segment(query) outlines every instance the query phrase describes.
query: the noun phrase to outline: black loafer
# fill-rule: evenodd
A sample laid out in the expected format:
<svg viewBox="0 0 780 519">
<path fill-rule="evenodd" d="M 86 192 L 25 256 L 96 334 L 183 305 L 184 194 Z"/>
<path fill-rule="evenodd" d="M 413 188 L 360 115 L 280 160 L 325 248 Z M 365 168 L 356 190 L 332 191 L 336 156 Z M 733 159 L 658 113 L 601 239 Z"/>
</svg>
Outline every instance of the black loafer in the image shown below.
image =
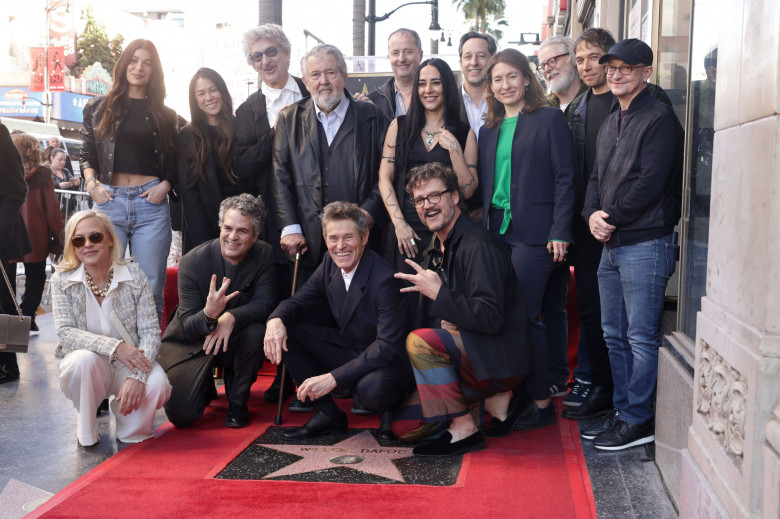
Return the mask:
<svg viewBox="0 0 780 519">
<path fill-rule="evenodd" d="M 557 421 L 557 417 L 554 405 L 551 401 L 545 408 L 539 408 L 534 402 L 529 411 L 524 414 L 516 421 L 515 428 L 517 430 L 534 430 L 549 425 L 555 424 Z"/>
<path fill-rule="evenodd" d="M 494 417 L 489 421 L 489 427 L 484 430 L 485 437 L 490 438 L 500 438 L 508 436 L 514 428 L 518 420 L 528 409 L 524 409 L 520 402 L 519 393 L 514 395 L 508 405 L 507 418 L 502 421 Z"/>
<path fill-rule="evenodd" d="M 383 446 L 391 443 L 396 440 L 396 438 L 392 430 L 392 410 L 386 410 L 380 413 L 380 426 L 378 430 L 377 437 L 378 442 Z"/>
<path fill-rule="evenodd" d="M 471 435 L 456 442 L 452 442 L 452 436 L 450 432 L 446 431 L 437 438 L 414 448 L 412 453 L 416 456 L 425 457 L 432 457 L 453 456 L 481 450 L 485 447 L 486 443 L 484 434 L 478 430 Z"/>
<path fill-rule="evenodd" d="M 249 423 L 249 414 L 247 406 L 230 405 L 229 407 L 224 425 L 231 428 L 239 428 L 246 427 Z"/>
<path fill-rule="evenodd" d="M 337 432 L 347 432 L 347 417 L 345 413 L 341 412 L 334 417 L 330 417 L 321 411 L 317 411 L 315 414 L 304 426 L 284 432 L 282 436 L 286 440 L 296 440 L 313 438 L 325 434 Z"/>
</svg>

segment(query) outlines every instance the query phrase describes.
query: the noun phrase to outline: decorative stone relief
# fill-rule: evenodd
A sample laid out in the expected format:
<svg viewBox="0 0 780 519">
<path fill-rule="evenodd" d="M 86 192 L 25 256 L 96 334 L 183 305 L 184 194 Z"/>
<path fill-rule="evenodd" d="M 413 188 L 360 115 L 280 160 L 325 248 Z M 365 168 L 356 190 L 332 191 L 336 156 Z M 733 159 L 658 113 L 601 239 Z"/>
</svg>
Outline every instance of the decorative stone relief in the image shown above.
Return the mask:
<svg viewBox="0 0 780 519">
<path fill-rule="evenodd" d="M 702 346 L 699 369 L 699 397 L 697 411 L 707 426 L 713 433 L 726 451 L 740 464 L 743 456 L 744 434 L 746 417 L 745 412 L 748 383 L 747 379 L 724 360 L 706 341 L 702 341 Z"/>
</svg>

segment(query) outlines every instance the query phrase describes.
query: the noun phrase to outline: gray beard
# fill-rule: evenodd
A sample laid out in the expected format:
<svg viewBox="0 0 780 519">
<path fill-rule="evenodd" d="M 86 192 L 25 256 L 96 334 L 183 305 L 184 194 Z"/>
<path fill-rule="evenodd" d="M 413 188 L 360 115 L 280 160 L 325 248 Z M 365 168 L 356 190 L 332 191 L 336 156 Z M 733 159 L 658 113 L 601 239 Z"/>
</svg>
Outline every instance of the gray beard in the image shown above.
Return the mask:
<svg viewBox="0 0 780 519">
<path fill-rule="evenodd" d="M 341 92 L 334 91 L 330 97 L 326 95 L 317 93 L 311 95 L 316 105 L 323 111 L 329 113 L 338 106 L 341 100 Z"/>
<path fill-rule="evenodd" d="M 565 75 L 563 74 L 559 75 L 555 80 L 549 82 L 550 89 L 552 92 L 557 94 L 566 90 L 570 87 L 577 78 L 577 71 L 574 69 L 570 69 L 569 73 Z"/>
</svg>

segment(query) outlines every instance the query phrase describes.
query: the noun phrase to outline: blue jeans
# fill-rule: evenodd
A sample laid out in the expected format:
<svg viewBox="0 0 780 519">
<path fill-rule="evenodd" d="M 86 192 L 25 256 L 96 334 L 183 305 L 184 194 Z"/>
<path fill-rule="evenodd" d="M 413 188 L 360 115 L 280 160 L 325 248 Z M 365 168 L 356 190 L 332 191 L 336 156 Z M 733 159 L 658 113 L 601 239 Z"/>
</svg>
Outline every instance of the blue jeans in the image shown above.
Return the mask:
<svg viewBox="0 0 780 519">
<path fill-rule="evenodd" d="M 632 245 L 604 249 L 598 273 L 604 336 L 608 348 L 614 386 L 613 402 L 620 415 L 621 420 L 634 424 L 642 424 L 653 418 L 653 402 L 657 382 L 658 352 L 661 342 L 660 325 L 667 283 L 675 268 L 675 247 L 671 234 L 661 238 Z"/>
<path fill-rule="evenodd" d="M 108 216 L 115 228 L 124 252 L 130 244 L 130 253 L 148 279 L 152 290 L 159 320 L 161 316 L 163 301 L 163 292 L 166 276 L 167 258 L 170 252 L 171 238 L 170 208 L 167 198 L 162 204 L 154 204 L 139 196 L 145 191 L 160 183 L 159 179 L 137 186 L 129 187 L 105 186 L 112 193 L 113 201 L 109 200 L 102 204 L 96 204 L 94 208 L 103 212 Z"/>
</svg>

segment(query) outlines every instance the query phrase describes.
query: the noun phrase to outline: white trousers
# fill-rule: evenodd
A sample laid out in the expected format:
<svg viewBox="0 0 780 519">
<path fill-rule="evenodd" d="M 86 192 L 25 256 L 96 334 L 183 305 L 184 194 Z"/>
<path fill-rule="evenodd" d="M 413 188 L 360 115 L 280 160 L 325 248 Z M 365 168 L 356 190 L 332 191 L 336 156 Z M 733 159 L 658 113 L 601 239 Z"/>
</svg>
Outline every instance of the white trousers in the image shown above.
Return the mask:
<svg viewBox="0 0 780 519">
<path fill-rule="evenodd" d="M 104 399 L 111 397 L 110 408 L 116 419 L 116 437 L 121 441 L 127 443 L 137 443 L 153 436 L 153 424 L 155 412 L 170 398 L 171 386 L 163 369 L 155 361 L 148 376 L 144 396 L 138 409 L 125 416 L 119 413 L 120 403 L 115 399 L 125 380 L 131 373 L 130 369 L 120 362 L 109 363 L 108 357 L 86 350 L 77 350 L 69 354 L 59 362 L 61 388 L 66 397 L 71 400 L 78 413 L 77 438 L 82 446 L 89 446 L 98 442 L 96 410 Z"/>
</svg>

